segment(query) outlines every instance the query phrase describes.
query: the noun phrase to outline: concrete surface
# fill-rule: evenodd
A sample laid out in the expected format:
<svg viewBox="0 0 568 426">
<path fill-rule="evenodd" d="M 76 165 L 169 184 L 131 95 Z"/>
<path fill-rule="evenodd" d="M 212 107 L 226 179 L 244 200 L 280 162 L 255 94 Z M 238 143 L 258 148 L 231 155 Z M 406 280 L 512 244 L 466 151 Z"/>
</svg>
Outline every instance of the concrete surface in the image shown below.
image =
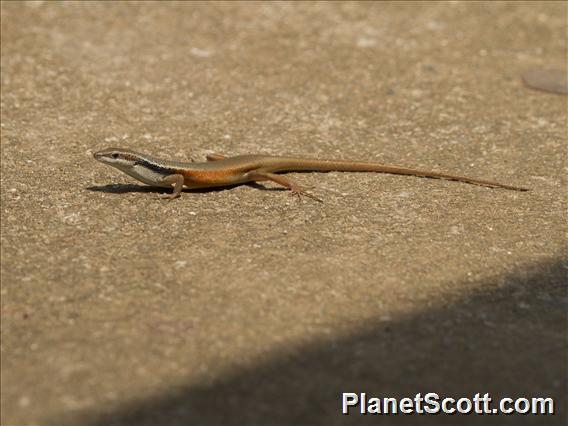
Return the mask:
<svg viewBox="0 0 568 426">
<path fill-rule="evenodd" d="M 519 79 L 527 69 L 566 69 L 567 3 L 306 3 L 202 4 L 2 2 L 2 115 L 1 119 L 2 283 L 2 425 L 419 424 L 565 424 L 567 323 L 565 212 L 567 109 L 565 96 L 530 90 Z M 184 193 L 181 199 L 168 203 L 122 174 L 93 160 L 91 153 L 108 146 L 122 146 L 173 159 L 203 158 L 204 152 L 292 154 L 330 158 L 363 159 L 448 171 L 530 187 L 530 193 L 488 189 L 459 183 L 400 176 L 339 173 L 290 175 L 325 201 L 321 204 L 305 198 L 300 202 L 272 185 Z M 431 391 L 456 398 L 489 392 L 493 396 L 554 396 L 557 414 L 550 417 L 510 416 L 342 417 L 339 397 L 344 390 L 378 396 L 408 396 Z"/>
</svg>

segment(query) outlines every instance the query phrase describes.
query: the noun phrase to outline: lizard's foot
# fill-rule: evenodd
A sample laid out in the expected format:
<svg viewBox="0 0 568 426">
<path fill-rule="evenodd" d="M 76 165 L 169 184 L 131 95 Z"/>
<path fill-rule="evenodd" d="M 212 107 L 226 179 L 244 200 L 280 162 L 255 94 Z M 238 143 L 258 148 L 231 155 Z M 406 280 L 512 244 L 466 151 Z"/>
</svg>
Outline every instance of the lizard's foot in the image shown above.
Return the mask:
<svg viewBox="0 0 568 426">
<path fill-rule="evenodd" d="M 165 199 L 169 201 L 174 200 L 172 199 L 179 198 L 180 196 L 180 194 L 173 193 L 171 194 L 163 194 L 158 197 L 160 199 Z"/>
<path fill-rule="evenodd" d="M 321 203 L 323 203 L 323 201 L 315 196 L 300 188 L 296 187 L 297 188 L 292 188 L 290 189 L 291 193 L 292 196 L 296 196 L 298 201 L 300 201 L 302 195 L 303 196 L 304 196 L 312 199 Z"/>
</svg>

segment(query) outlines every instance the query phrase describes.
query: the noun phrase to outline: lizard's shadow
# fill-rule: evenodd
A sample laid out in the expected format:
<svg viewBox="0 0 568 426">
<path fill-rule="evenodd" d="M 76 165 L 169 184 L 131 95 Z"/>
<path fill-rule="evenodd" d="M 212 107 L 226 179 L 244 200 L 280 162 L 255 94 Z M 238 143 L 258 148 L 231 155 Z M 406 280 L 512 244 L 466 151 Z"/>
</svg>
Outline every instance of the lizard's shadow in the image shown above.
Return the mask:
<svg viewBox="0 0 568 426">
<path fill-rule="evenodd" d="M 172 192 L 168 188 L 164 188 L 132 184 L 111 184 L 107 185 L 90 186 L 85 189 L 95 192 L 101 192 L 113 194 L 120 194 L 136 192 L 139 193 L 163 193 Z M 232 185 L 220 187 L 193 189 L 183 189 L 183 193 L 203 193 L 218 192 L 231 189 L 239 186 L 244 185 L 267 191 L 284 191 L 284 188 L 280 188 L 266 187 L 257 183 L 251 182 L 251 183 Z"/>
</svg>

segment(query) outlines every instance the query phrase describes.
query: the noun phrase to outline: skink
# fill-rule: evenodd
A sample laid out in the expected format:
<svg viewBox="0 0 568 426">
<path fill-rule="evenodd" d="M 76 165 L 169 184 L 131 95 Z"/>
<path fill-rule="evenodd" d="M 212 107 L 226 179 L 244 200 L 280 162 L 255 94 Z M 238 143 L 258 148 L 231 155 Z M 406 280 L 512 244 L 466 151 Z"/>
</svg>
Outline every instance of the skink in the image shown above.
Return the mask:
<svg viewBox="0 0 568 426">
<path fill-rule="evenodd" d="M 486 180 L 432 171 L 428 171 L 363 161 L 326 160 L 260 155 L 244 155 L 229 157 L 217 154 L 207 155 L 207 162 L 201 163 L 169 161 L 159 159 L 127 149 L 109 148 L 93 154 L 95 159 L 118 169 L 145 184 L 156 187 L 173 187 L 173 192 L 162 197 L 172 199 L 179 197 L 184 186 L 188 188 L 203 188 L 225 186 L 253 182 L 272 181 L 290 190 L 295 194 L 302 195 L 321 201 L 307 192 L 292 180 L 277 173 L 286 172 L 328 172 L 332 171 L 353 172 L 373 172 L 443 179 L 490 187 L 494 187 L 525 192 L 529 189 Z"/>
</svg>

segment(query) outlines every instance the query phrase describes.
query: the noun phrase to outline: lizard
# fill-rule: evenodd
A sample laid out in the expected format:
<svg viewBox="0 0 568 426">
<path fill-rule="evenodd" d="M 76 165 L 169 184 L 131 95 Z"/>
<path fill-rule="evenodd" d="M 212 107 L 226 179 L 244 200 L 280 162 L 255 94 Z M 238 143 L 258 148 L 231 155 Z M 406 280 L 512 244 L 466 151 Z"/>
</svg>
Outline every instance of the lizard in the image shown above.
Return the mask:
<svg viewBox="0 0 568 426">
<path fill-rule="evenodd" d="M 442 179 L 495 188 L 501 188 L 518 191 L 529 191 L 525 188 L 503 184 L 486 180 L 433 171 L 429 171 L 365 161 L 328 160 L 262 155 L 242 155 L 229 157 L 219 154 L 210 154 L 206 156 L 207 161 L 200 163 L 163 160 L 127 149 L 117 148 L 109 148 L 93 153 L 94 158 L 103 163 L 112 166 L 129 175 L 137 180 L 154 187 L 173 187 L 173 193 L 160 196 L 170 200 L 179 197 L 184 186 L 191 189 L 205 188 L 236 185 L 251 182 L 271 181 L 286 188 L 296 195 L 303 195 L 321 202 L 321 200 L 304 190 L 301 186 L 279 173 L 284 172 L 328 172 L 332 171 L 353 172 L 372 172 Z"/>
</svg>

